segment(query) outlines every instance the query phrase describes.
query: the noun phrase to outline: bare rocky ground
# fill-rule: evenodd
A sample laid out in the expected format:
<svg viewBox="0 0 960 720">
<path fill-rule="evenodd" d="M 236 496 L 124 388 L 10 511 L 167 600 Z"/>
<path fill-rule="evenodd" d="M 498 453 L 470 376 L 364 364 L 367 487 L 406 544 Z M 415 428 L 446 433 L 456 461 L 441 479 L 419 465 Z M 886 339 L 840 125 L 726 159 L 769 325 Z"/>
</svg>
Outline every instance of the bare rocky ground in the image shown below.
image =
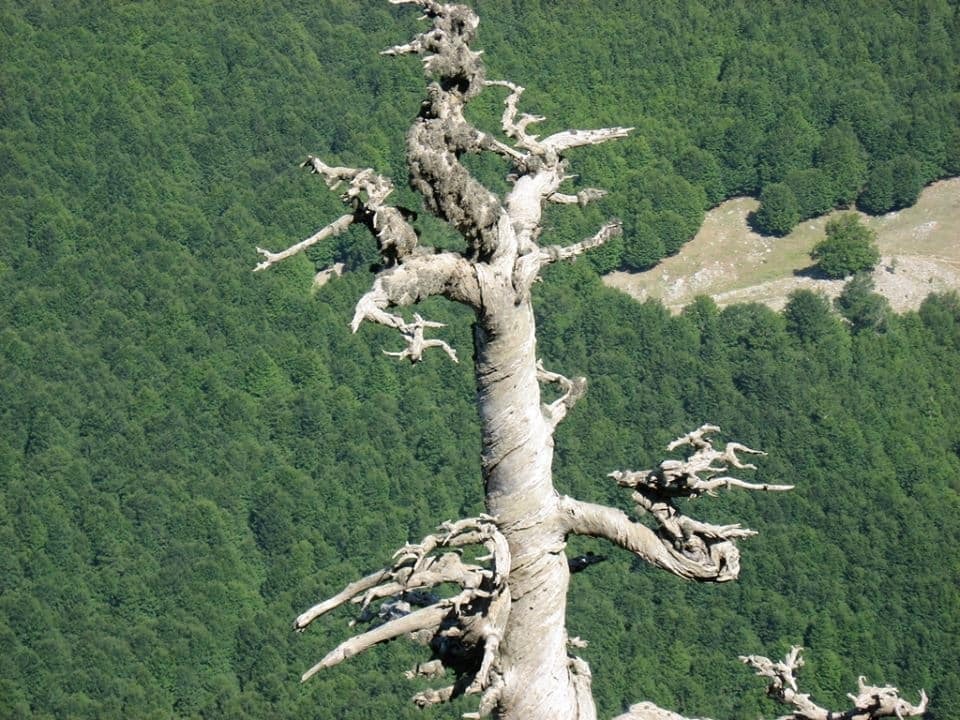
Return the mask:
<svg viewBox="0 0 960 720">
<path fill-rule="evenodd" d="M 809 251 L 825 234 L 826 216 L 807 221 L 785 238 L 764 237 L 750 230 L 745 219 L 758 206 L 757 200 L 736 197 L 709 211 L 699 232 L 680 252 L 647 272 L 637 273 L 616 272 L 605 276 L 604 282 L 640 300 L 658 297 L 672 312 L 678 312 L 697 295 L 709 295 L 721 306 L 744 302 L 761 302 L 779 311 L 792 291 L 805 287 L 835 298 L 845 282 L 820 279 L 804 274 L 811 266 Z M 929 293 L 960 288 L 960 177 L 928 185 L 914 207 L 877 217 L 861 215 L 865 223 L 877 231 L 882 260 L 874 272 L 876 291 L 886 296 L 896 312 L 916 309 Z"/>
</svg>

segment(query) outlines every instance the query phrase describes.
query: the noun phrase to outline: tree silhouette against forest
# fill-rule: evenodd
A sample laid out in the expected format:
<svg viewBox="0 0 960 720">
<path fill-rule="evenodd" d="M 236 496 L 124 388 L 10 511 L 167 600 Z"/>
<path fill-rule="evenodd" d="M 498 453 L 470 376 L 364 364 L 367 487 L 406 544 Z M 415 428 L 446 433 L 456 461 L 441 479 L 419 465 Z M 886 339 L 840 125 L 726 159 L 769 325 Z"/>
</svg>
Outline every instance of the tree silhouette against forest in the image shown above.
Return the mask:
<svg viewBox="0 0 960 720">
<path fill-rule="evenodd" d="M 610 478 L 631 492 L 639 514 L 653 518 L 654 528 L 632 520 L 622 511 L 560 495 L 552 483 L 553 432 L 586 390 L 586 380 L 549 371 L 538 358 L 531 288 L 547 265 L 575 258 L 620 234 L 620 222 L 611 221 L 591 237 L 568 246 L 541 245 L 542 211 L 548 203 L 582 206 L 604 195 L 599 189 L 560 190 L 570 180 L 566 155 L 572 150 L 625 137 L 631 128 L 560 131 L 541 139 L 529 129 L 545 118 L 520 112 L 523 88 L 508 81 L 487 79 L 480 53 L 471 48 L 480 19 L 467 6 L 424 0 L 390 0 L 391 4 L 419 6 L 432 26 L 410 42 L 384 51 L 388 55 L 420 54 L 431 82 L 406 141 L 411 186 L 420 193 L 429 212 L 453 226 L 466 243 L 462 251 L 439 251 L 421 246 L 407 210 L 386 204 L 395 186 L 373 170 L 331 166 L 312 156 L 304 164 L 334 189 L 342 188 L 347 212 L 309 238 L 279 253 L 262 250 L 259 271 L 360 223 L 377 239 L 382 264 L 370 289 L 357 303 L 351 327 L 356 332 L 365 320 L 398 330 L 407 346 L 386 354 L 417 363 L 428 348 L 440 348 L 455 362 L 458 355 L 445 341 L 425 335 L 443 327 L 416 314 L 409 321 L 394 311 L 438 295 L 474 309 L 474 363 L 481 428 L 486 514 L 443 524 L 438 532 L 396 551 L 392 565 L 359 580 L 299 616 L 294 625 L 300 631 L 323 614 L 350 601 L 361 605 L 360 620 L 372 622 L 372 628 L 342 643 L 303 675 L 303 680 L 378 643 L 407 635 L 430 645 L 433 657 L 410 671 L 409 677 L 452 675 L 453 683 L 417 695 L 414 702 L 425 707 L 465 694 L 479 695 L 479 709 L 466 717 L 492 716 L 506 720 L 585 720 L 596 717 L 587 664 L 572 653 L 583 641 L 568 637 L 564 620 L 571 567 L 563 550 L 571 534 L 603 538 L 680 577 L 707 582 L 733 581 L 740 571 L 736 540 L 754 534 L 736 524 L 714 526 L 685 515 L 676 500 L 714 494 L 717 489 L 788 490 L 790 486 L 748 483 L 725 474 L 730 468 L 753 469 L 741 456 L 762 453 L 732 442 L 717 450 L 710 439 L 720 428 L 707 424 L 669 444 L 667 450 L 689 449 L 686 460 L 666 460 L 653 470 L 612 472 Z M 837 713 L 819 707 L 797 689 L 795 673 L 803 663 L 797 647 L 780 663 L 756 655 L 741 658 L 770 681 L 767 693 L 793 708 L 787 718 L 864 720 L 868 718 L 923 715 L 927 702 L 911 705 L 894 688 L 869 686 L 862 677 L 851 709 Z M 506 90 L 501 126 L 506 142 L 476 128 L 464 117 L 464 107 L 484 90 Z M 502 199 L 478 182 L 461 161 L 464 154 L 491 153 L 509 163 L 511 188 Z M 682 717 L 646 702 L 632 706 L 620 720 Z M 541 400 L 541 383 L 555 388 L 550 402 Z"/>
</svg>

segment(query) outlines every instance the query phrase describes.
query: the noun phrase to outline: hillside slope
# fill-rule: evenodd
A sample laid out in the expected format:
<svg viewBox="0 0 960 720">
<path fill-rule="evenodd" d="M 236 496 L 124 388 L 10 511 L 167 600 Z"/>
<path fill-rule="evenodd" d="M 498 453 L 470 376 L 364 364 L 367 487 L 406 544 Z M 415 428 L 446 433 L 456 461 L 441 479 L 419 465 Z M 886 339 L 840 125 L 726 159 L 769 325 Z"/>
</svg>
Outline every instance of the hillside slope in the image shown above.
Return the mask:
<svg viewBox="0 0 960 720">
<path fill-rule="evenodd" d="M 746 216 L 757 208 L 757 202 L 749 198 L 727 200 L 709 212 L 698 234 L 676 254 L 645 273 L 614 272 L 606 275 L 603 282 L 640 300 L 659 299 L 674 312 L 678 312 L 698 295 L 708 295 L 721 306 L 742 302 L 761 302 L 776 310 L 783 308 L 790 293 L 804 287 L 834 298 L 842 289 L 845 281 L 818 278 L 806 272 L 811 267 L 810 250 L 824 235 L 829 214 L 807 221 L 783 238 L 764 237 L 749 229 Z M 877 217 L 861 214 L 862 221 L 877 232 L 877 243 L 883 257 L 873 274 L 876 291 L 885 296 L 895 311 L 917 310 L 929 293 L 960 289 L 960 178 L 936 182 L 924 189 L 916 205 Z"/>
</svg>

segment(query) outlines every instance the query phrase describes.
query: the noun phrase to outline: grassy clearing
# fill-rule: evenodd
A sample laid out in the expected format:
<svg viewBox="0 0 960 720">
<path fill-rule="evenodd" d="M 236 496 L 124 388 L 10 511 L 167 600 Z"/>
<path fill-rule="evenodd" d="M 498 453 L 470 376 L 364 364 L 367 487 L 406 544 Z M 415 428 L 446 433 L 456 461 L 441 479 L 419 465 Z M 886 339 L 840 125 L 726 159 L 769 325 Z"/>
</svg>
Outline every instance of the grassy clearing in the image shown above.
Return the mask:
<svg viewBox="0 0 960 720">
<path fill-rule="evenodd" d="M 842 288 L 843 281 L 816 280 L 795 274 L 810 266 L 809 251 L 824 235 L 829 215 L 806 221 L 784 238 L 763 237 L 751 231 L 746 222 L 747 215 L 758 206 L 757 200 L 736 197 L 709 211 L 699 233 L 675 256 L 644 273 L 610 273 L 604 281 L 639 299 L 658 298 L 676 312 L 701 293 L 712 296 L 720 305 L 750 301 L 763 302 L 777 309 L 783 306 L 790 291 L 806 286 L 833 296 Z M 914 207 L 877 217 L 862 216 L 866 224 L 878 232 L 878 244 L 883 260 L 875 273 L 877 289 L 888 297 L 896 310 L 914 309 L 929 292 L 960 288 L 960 177 L 931 184 L 925 189 Z"/>
</svg>

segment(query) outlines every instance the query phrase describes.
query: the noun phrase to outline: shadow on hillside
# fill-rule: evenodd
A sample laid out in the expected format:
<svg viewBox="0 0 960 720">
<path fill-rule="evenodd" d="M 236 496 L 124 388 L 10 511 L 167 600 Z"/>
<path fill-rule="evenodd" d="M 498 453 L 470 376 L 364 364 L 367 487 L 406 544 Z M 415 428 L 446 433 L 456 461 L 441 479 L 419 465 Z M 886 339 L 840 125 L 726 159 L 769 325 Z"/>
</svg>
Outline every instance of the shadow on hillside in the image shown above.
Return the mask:
<svg viewBox="0 0 960 720">
<path fill-rule="evenodd" d="M 815 265 L 810 265 L 809 267 L 793 270 L 793 277 L 806 278 L 814 280 L 828 280 L 832 279 L 819 268 Z"/>
</svg>

